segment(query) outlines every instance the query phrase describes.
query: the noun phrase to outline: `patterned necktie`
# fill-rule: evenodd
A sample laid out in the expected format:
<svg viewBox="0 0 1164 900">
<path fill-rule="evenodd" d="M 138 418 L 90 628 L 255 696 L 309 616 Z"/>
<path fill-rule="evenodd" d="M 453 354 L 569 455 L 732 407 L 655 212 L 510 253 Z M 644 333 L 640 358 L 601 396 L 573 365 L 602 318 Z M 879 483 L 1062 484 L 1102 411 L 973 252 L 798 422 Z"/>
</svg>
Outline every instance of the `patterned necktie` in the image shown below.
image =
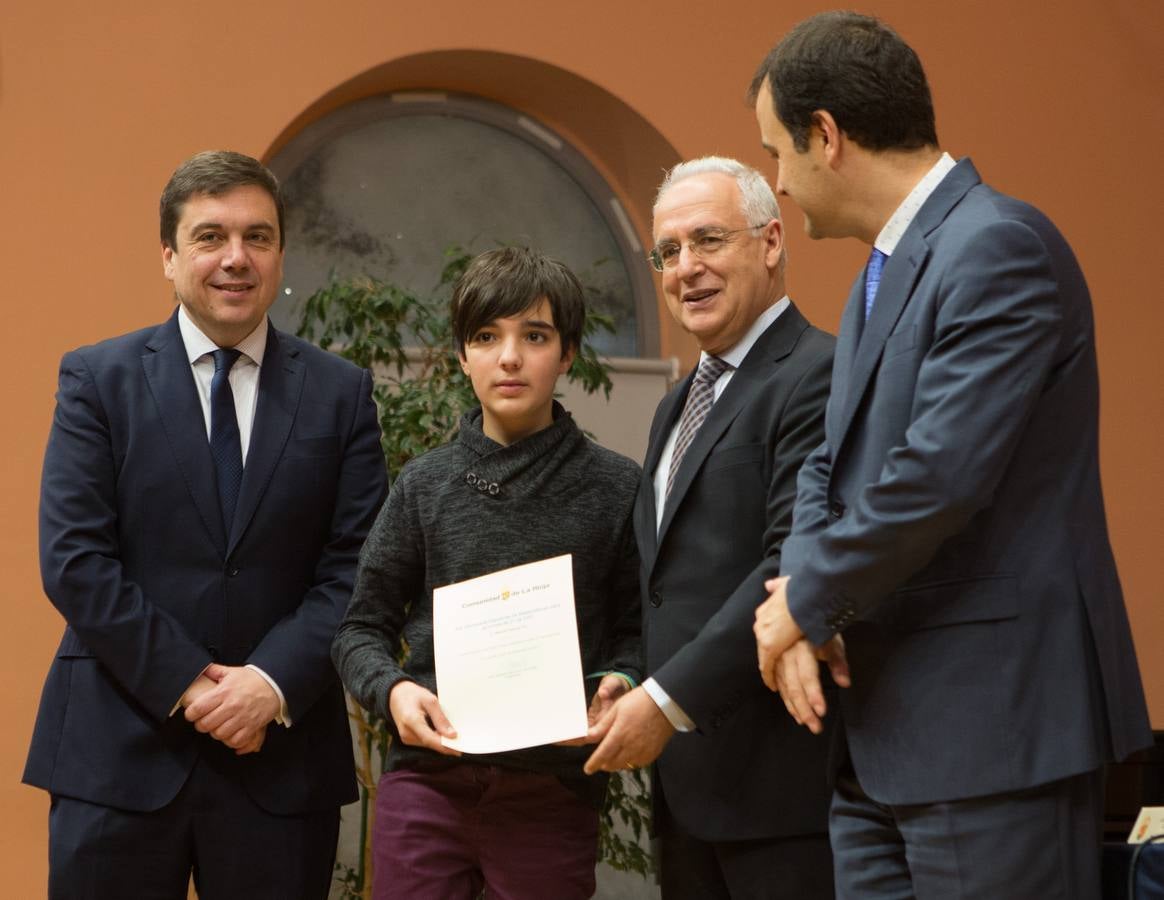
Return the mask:
<svg viewBox="0 0 1164 900">
<path fill-rule="evenodd" d="M 865 320 L 869 319 L 885 262 L 889 258 L 886 254 L 874 247 L 871 252 L 867 263 L 865 279 Z"/>
<path fill-rule="evenodd" d="M 666 487 L 666 497 L 671 493 L 676 473 L 682 460 L 696 433 L 708 414 L 714 402 L 714 386 L 719 377 L 731 366 L 718 357 L 706 355 L 701 361 L 693 379 L 679 423 L 677 436 L 671 460 Z"/>
<path fill-rule="evenodd" d="M 216 476 L 223 522 L 226 534 L 230 534 L 243 471 L 240 437 L 232 389 L 229 380 L 229 372 L 241 353 L 236 349 L 219 349 L 210 354 L 214 358 L 215 370 L 211 384 L 210 403 L 210 447 L 216 470 Z"/>
</svg>

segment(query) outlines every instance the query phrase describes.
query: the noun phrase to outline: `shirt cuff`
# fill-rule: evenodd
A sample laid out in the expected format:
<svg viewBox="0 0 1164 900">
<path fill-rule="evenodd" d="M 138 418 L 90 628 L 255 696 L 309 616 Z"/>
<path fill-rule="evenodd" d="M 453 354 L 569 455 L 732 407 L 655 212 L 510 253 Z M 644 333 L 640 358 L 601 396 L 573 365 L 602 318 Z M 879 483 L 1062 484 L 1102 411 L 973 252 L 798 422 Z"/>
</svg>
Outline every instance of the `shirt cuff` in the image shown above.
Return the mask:
<svg viewBox="0 0 1164 900">
<path fill-rule="evenodd" d="M 647 678 L 642 685 L 645 691 L 656 704 L 676 731 L 685 733 L 695 731 L 695 724 L 680 707 L 653 678 Z"/>
<path fill-rule="evenodd" d="M 256 672 L 268 683 L 275 693 L 280 703 L 280 709 L 279 713 L 274 720 L 276 723 L 288 728 L 292 725 L 291 719 L 284 695 L 279 686 L 267 673 L 257 666 L 252 664 L 247 664 L 246 668 L 250 669 Z"/>
</svg>

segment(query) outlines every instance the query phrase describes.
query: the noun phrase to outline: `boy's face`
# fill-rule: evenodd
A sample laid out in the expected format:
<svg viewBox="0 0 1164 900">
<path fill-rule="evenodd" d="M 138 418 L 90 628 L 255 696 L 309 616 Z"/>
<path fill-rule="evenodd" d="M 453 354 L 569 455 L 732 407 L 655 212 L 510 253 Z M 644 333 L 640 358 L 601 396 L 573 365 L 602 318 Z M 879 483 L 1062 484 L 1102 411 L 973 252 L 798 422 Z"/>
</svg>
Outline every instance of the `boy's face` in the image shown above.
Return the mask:
<svg viewBox="0 0 1164 900">
<path fill-rule="evenodd" d="M 483 410 L 483 430 L 486 435 L 505 446 L 547 427 L 552 423 L 552 401 L 557 378 L 568 370 L 574 356 L 573 348 L 563 355 L 560 336 L 554 325 L 551 304 L 544 297 L 521 314 L 494 320 L 481 328 L 466 341 L 460 360 Z"/>
</svg>

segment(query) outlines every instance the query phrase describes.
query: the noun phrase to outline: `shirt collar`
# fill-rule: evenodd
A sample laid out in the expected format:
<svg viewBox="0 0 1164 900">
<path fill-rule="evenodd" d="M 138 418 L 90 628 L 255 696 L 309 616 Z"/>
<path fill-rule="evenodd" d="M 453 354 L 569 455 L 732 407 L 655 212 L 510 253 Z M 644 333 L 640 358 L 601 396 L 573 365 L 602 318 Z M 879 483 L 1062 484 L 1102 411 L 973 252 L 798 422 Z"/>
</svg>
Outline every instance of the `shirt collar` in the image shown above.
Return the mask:
<svg viewBox="0 0 1164 900">
<path fill-rule="evenodd" d="M 179 303 L 178 314 L 178 325 L 189 362 L 193 364 L 204 356 L 217 350 L 218 346 L 202 332 L 188 315 L 184 306 Z M 261 366 L 268 335 L 268 320 L 265 315 L 257 327 L 234 347 L 257 366 Z"/>
<path fill-rule="evenodd" d="M 939 159 L 907 196 L 883 227 L 874 243 L 874 247 L 883 252 L 887 256 L 891 256 L 904 233 L 929 197 L 948 173 L 955 165 L 953 158 L 947 153 L 943 153 Z"/>
<path fill-rule="evenodd" d="M 786 294 L 782 299 L 765 309 L 756 319 L 748 330 L 736 344 L 724 353 L 718 354 L 719 358 L 730 365 L 733 370 L 739 368 L 748 353 L 759 338 L 790 304 L 790 299 Z M 700 361 L 709 355 L 705 352 L 701 352 Z"/>
</svg>

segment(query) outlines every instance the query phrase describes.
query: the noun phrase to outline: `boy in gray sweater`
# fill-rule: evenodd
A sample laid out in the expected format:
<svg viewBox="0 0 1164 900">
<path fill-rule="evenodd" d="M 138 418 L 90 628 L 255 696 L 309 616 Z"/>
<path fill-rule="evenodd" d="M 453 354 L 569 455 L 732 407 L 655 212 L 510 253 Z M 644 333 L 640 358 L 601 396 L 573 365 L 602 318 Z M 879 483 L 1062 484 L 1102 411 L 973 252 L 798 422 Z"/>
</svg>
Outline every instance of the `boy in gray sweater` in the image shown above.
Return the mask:
<svg viewBox="0 0 1164 900">
<path fill-rule="evenodd" d="M 349 611 L 335 638 L 332 655 L 346 687 L 364 707 L 386 717 L 395 732 L 377 795 L 373 836 L 375 898 L 475 898 L 486 885 L 489 895 L 518 898 L 588 898 L 594 891 L 598 815 L 607 782 L 582 774 L 585 747 L 544 746 L 498 754 L 462 756 L 441 744 L 441 736 L 456 735 L 436 696 L 432 633 L 432 589 L 545 558 L 571 553 L 582 666 L 593 694 L 590 716 L 599 715 L 641 677 L 637 556 L 630 518 L 640 475 L 637 464 L 588 440 L 553 396 L 558 376 L 567 371 L 580 344 L 585 313 L 582 287 L 565 265 L 525 249 L 503 247 L 475 258 L 453 291 L 452 320 L 458 355 L 481 406 L 464 414 L 455 440 L 412 461 L 402 469 L 364 547 Z M 396 660 L 402 638 L 410 653 L 403 666 Z"/>
</svg>

